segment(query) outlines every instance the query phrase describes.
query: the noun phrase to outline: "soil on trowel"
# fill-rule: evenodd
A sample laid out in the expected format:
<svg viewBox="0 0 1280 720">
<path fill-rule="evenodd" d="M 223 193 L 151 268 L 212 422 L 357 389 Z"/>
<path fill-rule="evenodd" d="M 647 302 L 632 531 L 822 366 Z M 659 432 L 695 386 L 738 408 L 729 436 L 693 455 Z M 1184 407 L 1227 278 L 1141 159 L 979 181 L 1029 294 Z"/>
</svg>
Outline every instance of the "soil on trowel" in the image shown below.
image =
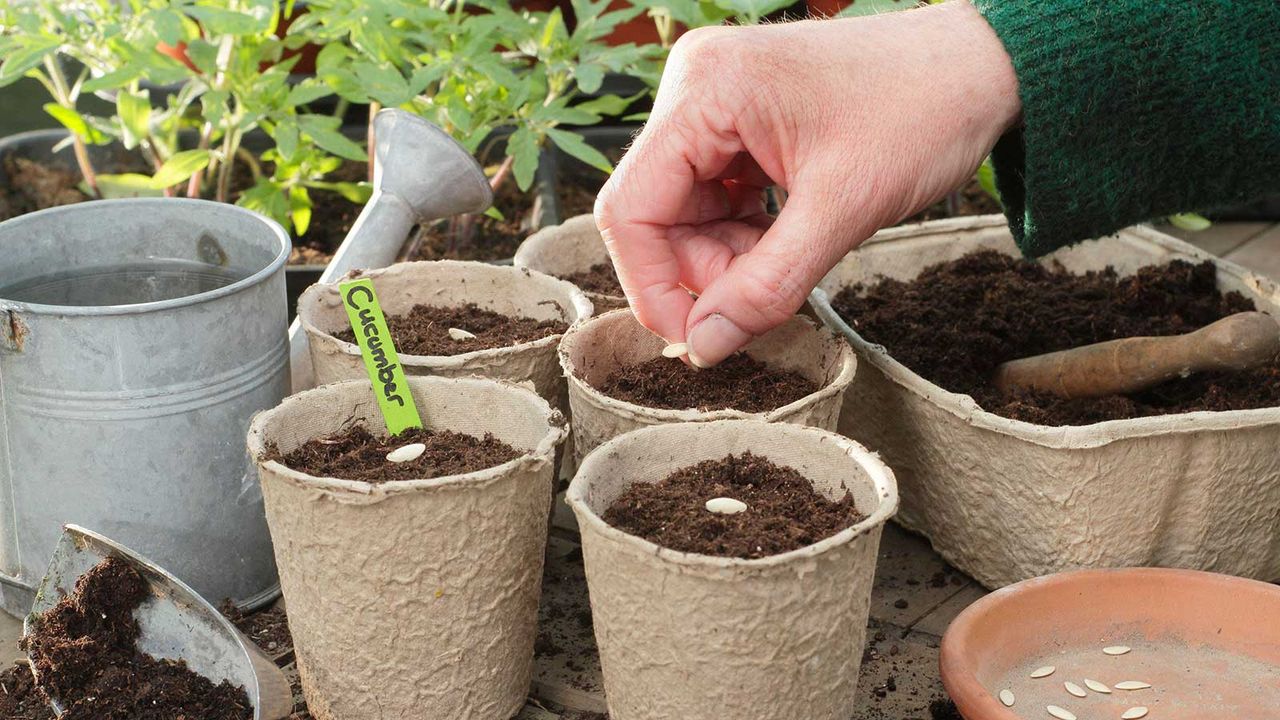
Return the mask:
<svg viewBox="0 0 1280 720">
<path fill-rule="evenodd" d="M 998 365 L 1007 361 L 1124 337 L 1186 334 L 1234 313 L 1256 309 L 1252 301 L 1237 292 L 1223 293 L 1217 289 L 1214 264 L 1177 260 L 1164 265 L 1146 267 L 1127 277 L 1110 269 L 1075 276 L 1059 266 L 1047 266 L 989 251 L 978 251 L 951 262 L 930 266 L 910 283 L 890 279 L 843 289 L 832 302 L 836 310 L 865 340 L 885 346 L 893 357 L 926 379 L 950 391 L 971 395 L 981 407 L 998 415 L 1044 425 L 1080 425 L 1103 421 L 1204 410 L 1224 411 L 1280 406 L 1280 360 L 1250 371 L 1201 373 L 1170 381 L 1140 393 L 1091 399 L 1064 400 L 1050 395 L 1024 392 L 1002 394 L 989 381 Z"/>
<path fill-rule="evenodd" d="M 30 666 L 23 662 L 18 662 L 0 673 L 0 718 L 7 720 L 54 720 L 56 716 L 48 706 L 44 698 L 36 689 Z"/>
<path fill-rule="evenodd" d="M 677 360 L 660 357 L 638 364 L 624 367 L 612 373 L 598 388 L 602 393 L 614 398 L 651 408 L 715 410 L 728 408 L 754 413 L 775 409 L 796 401 L 818 390 L 816 383 L 795 372 L 774 368 L 739 352 L 713 368 L 697 369 Z"/>
<path fill-rule="evenodd" d="M 267 448 L 265 459 L 277 461 L 292 469 L 316 477 L 328 477 L 377 483 L 406 480 L 427 479 L 477 471 L 502 464 L 520 456 L 521 452 L 490 434 L 478 437 L 446 430 L 410 429 L 393 438 L 372 434 L 362 425 L 356 425 L 340 433 L 324 438 L 311 440 L 285 455 L 275 445 Z M 427 448 L 418 458 L 404 462 L 391 462 L 386 458 L 389 452 L 413 443 L 423 443 Z"/>
<path fill-rule="evenodd" d="M 793 468 L 777 465 L 764 458 L 748 452 L 681 468 L 657 483 L 635 483 L 606 510 L 603 519 L 614 527 L 670 549 L 708 555 L 753 559 L 788 552 L 826 539 L 863 520 L 848 492 L 834 502 L 815 491 L 811 483 Z M 706 501 L 726 496 L 747 504 L 748 510 L 732 515 L 712 513 L 706 507 Z"/>
<path fill-rule="evenodd" d="M 40 691 L 63 702 L 63 720 L 174 720 L 180 718 L 207 720 L 246 720 L 254 714 L 245 690 L 223 681 L 218 685 L 188 669 L 183 661 L 157 659 L 136 649 L 140 631 L 133 612 L 148 596 L 148 585 L 126 561 L 111 557 L 88 571 L 76 583 L 74 592 L 41 616 L 34 632 L 22 641 L 36 669 Z"/>
<path fill-rule="evenodd" d="M 624 292 L 611 263 L 599 263 L 592 266 L 587 270 L 568 274 L 563 278 L 584 291 L 616 297 L 624 297 Z"/>
<path fill-rule="evenodd" d="M 522 316 L 510 316 L 483 309 L 474 304 L 457 307 L 415 305 L 407 314 L 387 316 L 387 323 L 397 350 L 401 354 L 428 356 L 450 356 L 481 350 L 509 347 L 564 333 L 569 325 L 562 320 L 539 320 Z M 354 331 L 347 327 L 334 333 L 334 337 L 345 342 L 355 343 Z M 449 334 L 449 329 L 459 329 L 476 336 L 473 338 L 455 339 Z"/>
<path fill-rule="evenodd" d="M 537 196 L 534 190 L 523 192 L 513 182 L 507 181 L 496 191 L 493 205 L 501 212 L 502 219 L 481 215 L 465 215 L 419 228 L 417 260 L 435 260 L 446 259 L 480 261 L 493 261 L 511 258 L 522 241 L 537 228 L 534 216 L 534 207 Z"/>
</svg>

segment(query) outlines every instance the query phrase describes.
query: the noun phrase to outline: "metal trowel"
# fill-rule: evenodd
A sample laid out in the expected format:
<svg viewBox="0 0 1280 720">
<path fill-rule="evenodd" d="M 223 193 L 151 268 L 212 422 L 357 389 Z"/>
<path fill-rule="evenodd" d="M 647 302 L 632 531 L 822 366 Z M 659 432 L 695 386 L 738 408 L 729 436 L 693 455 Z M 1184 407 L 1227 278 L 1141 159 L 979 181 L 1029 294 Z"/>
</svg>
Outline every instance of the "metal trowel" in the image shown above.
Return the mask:
<svg viewBox="0 0 1280 720">
<path fill-rule="evenodd" d="M 31 612 L 24 621 L 24 636 L 32 634 L 41 614 L 49 610 L 63 597 L 72 594 L 77 578 L 110 556 L 126 560 L 148 584 L 151 595 L 135 612 L 141 632 L 137 645 L 139 650 L 160 659 L 183 660 L 192 671 L 217 683 L 225 680 L 244 689 L 254 710 L 253 720 L 278 720 L 292 713 L 293 701 L 291 689 L 282 671 L 255 645 L 241 634 L 230 621 L 188 586 L 158 566 L 129 549 L 102 536 L 75 525 L 67 525 L 53 555 L 47 572 L 37 590 Z M 50 705 L 59 716 L 64 710 L 54 697 Z"/>
</svg>

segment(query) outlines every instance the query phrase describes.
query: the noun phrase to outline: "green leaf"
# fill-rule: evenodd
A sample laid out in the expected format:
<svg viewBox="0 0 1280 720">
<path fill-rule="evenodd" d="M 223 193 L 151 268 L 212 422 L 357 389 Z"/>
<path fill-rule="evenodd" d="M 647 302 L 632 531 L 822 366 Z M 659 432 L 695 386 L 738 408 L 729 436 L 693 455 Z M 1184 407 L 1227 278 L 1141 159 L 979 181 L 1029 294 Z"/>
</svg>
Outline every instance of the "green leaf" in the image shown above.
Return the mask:
<svg viewBox="0 0 1280 720">
<path fill-rule="evenodd" d="M 409 101 L 413 95 L 405 78 L 391 65 L 378 65 L 368 62 L 356 62 L 352 68 L 363 86 L 364 91 L 371 97 L 388 107 L 397 107 Z"/>
<path fill-rule="evenodd" d="M 980 186 L 987 194 L 998 202 L 1001 202 L 1001 196 L 997 188 L 995 178 L 994 166 L 989 155 L 978 168 L 976 174 L 976 178 Z"/>
<path fill-rule="evenodd" d="M 257 7 L 254 14 L 244 13 L 217 7 L 190 5 L 183 8 L 186 14 L 199 21 L 209 35 L 248 35 L 264 31 L 271 25 L 272 17 Z"/>
<path fill-rule="evenodd" d="M 209 150 L 194 149 L 176 153 L 165 162 L 152 178 L 153 186 L 162 189 L 186 181 L 197 172 L 203 170 L 209 163 L 211 154 Z"/>
<path fill-rule="evenodd" d="M 1209 228 L 1212 224 L 1210 220 L 1198 214 L 1192 213 L 1181 213 L 1169 216 L 1168 221 L 1176 227 L 1183 230 L 1195 232 L 1202 231 Z"/>
<path fill-rule="evenodd" d="M 305 235 L 310 225 L 312 214 L 312 203 L 306 188 L 301 186 L 294 186 L 290 188 L 289 195 L 290 214 L 295 235 L 300 236 Z"/>
<path fill-rule="evenodd" d="M 838 17 L 850 17 L 871 15 L 909 9 L 916 7 L 916 0 L 852 0 L 854 1 L 835 16 Z"/>
<path fill-rule="evenodd" d="M 298 116 L 298 121 L 301 131 L 315 141 L 322 149 L 344 158 L 356 161 L 368 160 L 364 148 L 341 134 L 337 129 L 341 121 L 337 118 L 323 115 L 307 114 Z"/>
<path fill-rule="evenodd" d="M 0 87 L 4 87 L 24 77 L 26 73 L 42 63 L 47 55 L 55 51 L 59 43 L 57 39 L 49 38 L 32 38 L 27 46 L 8 55 L 0 66 Z"/>
<path fill-rule="evenodd" d="M 621 114 L 634 102 L 647 93 L 643 92 L 626 98 L 613 94 L 608 94 L 574 105 L 575 109 L 586 111 L 596 115 L 609 116 L 616 116 Z"/>
<path fill-rule="evenodd" d="M 598 91 L 603 84 L 604 76 L 604 70 L 601 66 L 594 64 L 585 64 L 579 66 L 575 71 L 575 76 L 579 88 L 582 92 L 590 94 Z"/>
<path fill-rule="evenodd" d="M 334 90 L 316 79 L 307 79 L 291 88 L 286 100 L 287 104 L 294 107 L 308 104 L 316 100 L 333 94 Z"/>
<path fill-rule="evenodd" d="M 117 111 L 123 130 L 123 143 L 127 149 L 131 149 L 150 135 L 150 119 L 152 110 L 148 93 L 144 91 L 133 92 L 126 90 L 120 90 L 117 94 Z"/>
<path fill-rule="evenodd" d="M 304 183 L 307 187 L 335 192 L 354 204 L 362 205 L 368 202 L 372 194 L 373 189 L 371 184 L 367 182 L 341 182 L 311 181 Z"/>
<path fill-rule="evenodd" d="M 504 221 L 505 217 L 501 211 L 495 206 L 491 206 L 483 212 L 485 216 L 498 221 Z"/>
<path fill-rule="evenodd" d="M 650 113 L 646 111 L 646 112 L 635 113 L 623 117 L 622 120 L 628 122 L 645 122 L 649 119 Z"/>
<path fill-rule="evenodd" d="M 291 119 L 285 119 L 274 127 L 273 136 L 276 142 L 276 149 L 285 161 L 293 158 L 298 148 L 299 142 L 299 130 L 297 124 Z"/>
<path fill-rule="evenodd" d="M 582 136 L 571 132 L 555 129 L 548 129 L 548 134 L 554 143 L 568 154 L 606 173 L 611 173 L 613 168 L 610 162 L 600 151 L 586 143 Z"/>
<path fill-rule="evenodd" d="M 507 146 L 507 154 L 514 158 L 513 172 L 520 190 L 527 190 L 532 184 L 537 168 L 539 160 L 539 146 L 532 133 L 526 128 L 519 128 L 510 136 Z"/>
<path fill-rule="evenodd" d="M 142 75 L 145 67 L 140 64 L 130 64 L 123 67 L 99 76 L 88 79 L 82 86 L 81 90 L 85 93 L 92 93 L 105 89 L 121 88 L 127 85 Z"/>
<path fill-rule="evenodd" d="M 151 177 L 145 175 L 133 173 L 125 174 L 97 174 L 96 179 L 101 198 L 110 199 L 163 196 L 163 188 L 155 187 Z"/>
<path fill-rule="evenodd" d="M 85 117 L 75 110 L 55 103 L 47 103 L 42 107 L 47 113 L 74 134 L 90 144 L 105 144 L 109 142 L 108 138 L 88 123 Z"/>
</svg>

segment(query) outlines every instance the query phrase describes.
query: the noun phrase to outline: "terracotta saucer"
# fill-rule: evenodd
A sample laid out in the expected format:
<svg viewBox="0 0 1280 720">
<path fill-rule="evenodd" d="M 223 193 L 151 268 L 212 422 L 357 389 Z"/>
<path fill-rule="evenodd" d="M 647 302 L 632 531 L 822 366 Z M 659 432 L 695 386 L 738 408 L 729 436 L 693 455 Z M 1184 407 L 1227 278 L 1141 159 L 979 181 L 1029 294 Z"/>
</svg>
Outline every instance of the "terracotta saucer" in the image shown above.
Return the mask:
<svg viewBox="0 0 1280 720">
<path fill-rule="evenodd" d="M 1054 720 L 1047 707 L 1054 704 L 1082 720 L 1119 720 L 1130 708 L 1147 707 L 1146 720 L 1280 720 L 1280 586 L 1205 572 L 1164 569 L 1080 570 L 1029 580 L 1002 589 L 969 606 L 951 625 L 941 643 L 941 672 L 944 685 L 966 720 Z M 1149 683 L 1151 688 L 1131 690 L 1115 689 L 1123 680 Z M 1046 665 L 1056 668 L 1049 676 L 1032 680 L 1031 672 Z M 1108 695 L 1085 688 L 1087 678 L 1112 690 Z M 1085 690 L 1085 698 L 1071 695 L 1063 684 L 1068 681 Z M 1014 705 L 1007 708 L 997 696 L 1006 689 L 1013 693 Z M 1103 648 L 1129 646 L 1127 654 L 1108 655 Z"/>
</svg>

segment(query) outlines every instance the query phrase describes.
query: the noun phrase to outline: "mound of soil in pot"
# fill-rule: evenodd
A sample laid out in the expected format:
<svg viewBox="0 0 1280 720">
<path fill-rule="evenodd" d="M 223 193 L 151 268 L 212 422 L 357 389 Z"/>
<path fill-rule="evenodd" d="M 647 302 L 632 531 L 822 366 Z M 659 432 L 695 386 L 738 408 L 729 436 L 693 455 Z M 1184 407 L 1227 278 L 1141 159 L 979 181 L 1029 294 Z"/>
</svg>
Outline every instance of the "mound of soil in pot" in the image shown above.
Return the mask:
<svg viewBox="0 0 1280 720">
<path fill-rule="evenodd" d="M 1234 313 L 1256 309 L 1252 301 L 1238 293 L 1221 293 L 1216 286 L 1214 264 L 1180 261 L 1143 268 L 1132 276 L 1120 276 L 1112 269 L 1080 275 L 990 251 L 978 251 L 951 262 L 931 266 L 909 283 L 890 279 L 843 289 L 832 302 L 835 309 L 865 340 L 884 345 L 894 358 L 926 379 L 950 391 L 970 395 L 986 410 L 1006 417 L 1046 425 L 1080 425 L 1109 420 L 1206 410 L 1225 411 L 1280 406 L 1280 361 L 1246 372 L 1203 373 L 1171 381 L 1137 394 L 1070 400 L 1034 393 L 1001 394 L 989 381 L 998 365 L 1006 361 L 1125 337 L 1174 335 L 1188 333 Z"/>
<path fill-rule="evenodd" d="M 828 538 L 864 519 L 847 493 L 837 501 L 826 500 L 798 471 L 747 452 L 682 468 L 657 483 L 634 483 L 605 511 L 603 519 L 614 527 L 670 549 L 715 556 L 743 558 L 760 558 L 801 548 Z M 748 510 L 732 515 L 712 513 L 705 508 L 706 501 L 721 497 L 733 498 L 747 504 Z"/>
<path fill-rule="evenodd" d="M 31 160 L 8 154 L 2 160 L 8 182 L 0 190 L 0 222 L 5 220 L 35 211 L 87 201 L 91 198 L 78 188 L 80 176 L 68 168 L 54 165 L 44 165 Z"/>
<path fill-rule="evenodd" d="M 495 192 L 494 205 L 503 215 L 502 220 L 484 215 L 466 215 L 421 227 L 419 231 L 419 248 L 415 259 L 424 260 L 449 259 L 479 261 L 493 261 L 511 258 L 520 244 L 536 227 L 531 217 L 537 196 L 534 188 L 522 193 L 513 182 L 506 182 Z"/>
<path fill-rule="evenodd" d="M 795 372 L 777 369 L 739 352 L 713 368 L 697 369 L 678 360 L 661 357 L 615 370 L 597 389 L 610 397 L 651 408 L 712 410 L 731 409 L 754 413 L 775 409 L 796 401 L 818 390 L 818 384 Z"/>
<path fill-rule="evenodd" d="M 246 720 L 254 715 L 245 691 L 224 681 L 218 684 L 189 670 L 184 662 L 158 659 L 137 650 L 136 645 L 141 630 L 132 612 L 148 597 L 148 585 L 126 561 L 111 557 L 88 571 L 76 583 L 74 593 L 64 598 L 42 616 L 35 631 L 22 642 L 38 673 L 40 690 L 64 703 L 63 720 L 173 720 L 178 717 L 205 720 Z"/>
<path fill-rule="evenodd" d="M 474 304 L 459 307 L 416 305 L 407 314 L 387 316 L 387 323 L 398 353 L 427 356 L 451 356 L 475 351 L 514 346 L 565 332 L 569 324 L 559 320 L 541 320 L 520 316 L 510 316 L 483 309 Z M 355 343 L 355 333 L 349 326 L 334 333 L 334 337 L 349 343 Z M 449 333 L 449 329 L 461 329 L 476 337 L 456 340 Z"/>
<path fill-rule="evenodd" d="M 625 295 L 611 263 L 599 263 L 592 266 L 587 270 L 568 274 L 563 278 L 575 285 L 583 291 L 618 297 Z"/>
<path fill-rule="evenodd" d="M 0 718 L 7 720 L 55 720 L 56 716 L 36 688 L 30 667 L 21 661 L 11 666 L 0 674 Z"/>
<path fill-rule="evenodd" d="M 377 483 L 405 480 L 426 479 L 471 472 L 499 465 L 520 456 L 522 452 L 486 433 L 482 438 L 446 430 L 410 429 L 392 438 L 372 434 L 363 425 L 357 425 L 329 437 L 311 440 L 286 455 L 273 445 L 267 448 L 265 459 L 277 461 L 290 468 L 316 477 L 328 477 Z M 392 462 L 387 459 L 387 453 L 413 443 L 423 443 L 427 449 L 418 458 L 405 462 Z"/>
</svg>

